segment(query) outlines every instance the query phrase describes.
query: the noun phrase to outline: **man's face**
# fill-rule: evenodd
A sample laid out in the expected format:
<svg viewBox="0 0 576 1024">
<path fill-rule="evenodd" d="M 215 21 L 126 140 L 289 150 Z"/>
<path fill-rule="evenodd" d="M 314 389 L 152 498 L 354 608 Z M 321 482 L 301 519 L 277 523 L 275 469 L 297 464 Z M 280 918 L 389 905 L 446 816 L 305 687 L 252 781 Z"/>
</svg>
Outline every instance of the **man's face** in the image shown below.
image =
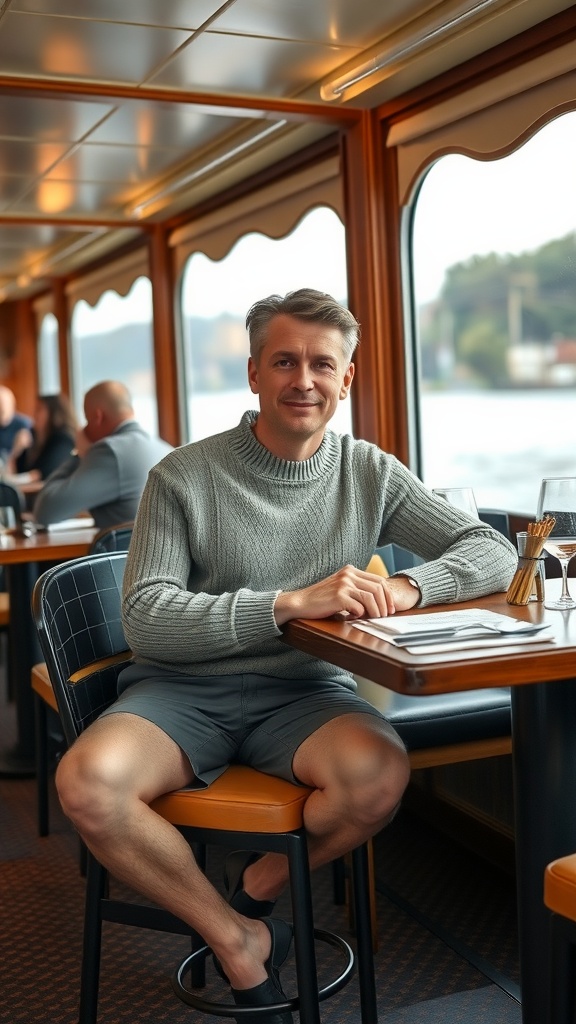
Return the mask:
<svg viewBox="0 0 576 1024">
<path fill-rule="evenodd" d="M 86 423 L 83 429 L 85 434 L 91 443 L 94 443 L 107 435 L 104 426 L 102 409 L 93 402 L 87 398 L 84 403 L 84 411 Z"/>
<path fill-rule="evenodd" d="M 260 411 L 256 428 L 257 438 L 279 457 L 290 458 L 285 449 L 304 444 L 310 451 L 298 457 L 309 457 L 319 446 L 327 424 L 334 414 L 338 404 L 348 393 L 354 373 L 354 366 L 344 358 L 342 333 L 336 328 L 327 325 L 304 321 L 282 313 L 271 320 L 266 342 L 257 360 L 249 359 L 249 381 L 252 392 L 259 395 Z"/>
<path fill-rule="evenodd" d="M 5 426 L 11 422 L 14 416 L 15 410 L 15 401 L 12 392 L 5 388 L 0 388 L 0 425 Z"/>
</svg>

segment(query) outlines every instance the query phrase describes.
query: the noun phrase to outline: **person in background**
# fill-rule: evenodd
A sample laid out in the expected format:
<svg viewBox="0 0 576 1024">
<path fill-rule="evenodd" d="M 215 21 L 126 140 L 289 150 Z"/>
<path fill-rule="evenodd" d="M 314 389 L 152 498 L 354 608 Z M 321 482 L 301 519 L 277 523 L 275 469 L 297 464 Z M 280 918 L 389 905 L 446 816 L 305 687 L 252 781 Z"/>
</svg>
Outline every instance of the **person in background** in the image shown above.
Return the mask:
<svg viewBox="0 0 576 1024">
<path fill-rule="evenodd" d="M 352 385 L 359 326 L 352 313 L 329 296 L 309 288 L 283 296 L 273 295 L 253 305 L 246 319 L 251 344 L 247 378 L 260 409 L 247 411 L 234 429 L 176 449 L 151 471 L 138 510 L 124 578 L 123 626 L 135 659 L 119 674 L 118 699 L 80 736 L 59 762 L 57 784 L 62 806 L 93 853 L 115 875 L 192 925 L 211 947 L 239 1005 L 283 1001 L 279 972 L 291 944 L 291 925 L 270 915 L 289 875 L 284 855 L 239 851 L 227 860 L 224 899 L 201 872 L 184 838 L 148 806 L 155 797 L 181 787 L 207 787 L 234 761 L 311 788 L 303 813 L 312 868 L 326 864 L 363 843 L 392 820 L 409 779 L 409 761 L 401 739 L 379 711 L 357 695 L 352 674 L 282 643 L 283 624 L 295 618 L 377 617 L 436 603 L 462 601 L 507 588 L 518 560 L 512 544 L 488 526 L 434 496 L 398 459 L 366 441 L 335 433 L 326 426 Z M 390 542 L 409 547 L 428 561 L 405 574 L 384 578 L 364 569 L 377 546 Z M 247 1024 L 290 1024 L 290 1013 L 238 1017 Z"/>
<path fill-rule="evenodd" d="M 68 397 L 62 394 L 40 396 L 37 400 L 32 430 L 32 444 L 26 446 L 27 436 L 31 433 L 25 428 L 15 438 L 14 449 L 23 451 L 13 461 L 15 472 L 5 476 L 6 480 L 16 486 L 32 485 L 36 484 L 40 487 L 45 479 L 69 458 L 75 446 L 78 427 L 77 420 Z"/>
<path fill-rule="evenodd" d="M 135 419 L 131 396 L 124 384 L 109 380 L 98 383 L 87 392 L 84 399 L 85 426 L 77 432 L 75 451 L 45 482 L 33 505 L 33 515 L 36 522 L 45 526 L 89 511 L 99 529 L 134 519 L 149 470 L 172 450 L 164 441 L 151 438 Z"/>
<path fill-rule="evenodd" d="M 32 427 L 33 422 L 30 417 L 16 410 L 16 401 L 14 393 L 7 386 L 0 386 L 0 461 L 4 470 L 11 473 L 14 469 L 15 461 L 20 454 L 33 443 Z"/>
</svg>

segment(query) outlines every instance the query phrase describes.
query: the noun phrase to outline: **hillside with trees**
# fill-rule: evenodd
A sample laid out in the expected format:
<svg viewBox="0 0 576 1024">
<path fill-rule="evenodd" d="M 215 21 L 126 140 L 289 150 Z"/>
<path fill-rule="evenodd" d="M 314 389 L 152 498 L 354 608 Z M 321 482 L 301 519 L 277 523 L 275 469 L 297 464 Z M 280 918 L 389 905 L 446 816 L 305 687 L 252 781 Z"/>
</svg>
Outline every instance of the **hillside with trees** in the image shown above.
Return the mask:
<svg viewBox="0 0 576 1024">
<path fill-rule="evenodd" d="M 475 386 L 508 387 L 514 384 L 512 353 L 521 358 L 523 348 L 533 361 L 540 354 L 543 367 L 552 366 L 558 359 L 559 341 L 576 341 L 576 233 L 571 233 L 533 251 L 514 256 L 493 253 L 456 264 L 448 269 L 439 299 L 420 310 L 420 343 L 422 378 L 430 386 L 470 385 Z"/>
</svg>

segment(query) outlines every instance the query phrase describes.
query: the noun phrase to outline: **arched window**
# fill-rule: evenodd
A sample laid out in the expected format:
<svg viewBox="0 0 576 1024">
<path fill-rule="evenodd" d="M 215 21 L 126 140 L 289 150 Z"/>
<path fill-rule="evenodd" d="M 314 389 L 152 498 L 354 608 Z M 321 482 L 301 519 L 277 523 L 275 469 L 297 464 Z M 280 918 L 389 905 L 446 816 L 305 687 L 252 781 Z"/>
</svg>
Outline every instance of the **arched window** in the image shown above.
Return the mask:
<svg viewBox="0 0 576 1024">
<path fill-rule="evenodd" d="M 542 476 L 576 474 L 576 113 L 567 113 L 550 122 L 513 152 L 499 159 L 481 160 L 457 154 L 440 157 L 426 173 L 414 204 L 412 227 L 412 270 L 416 313 L 421 474 L 429 486 L 469 485 L 474 488 L 478 504 L 534 513 Z"/>
<path fill-rule="evenodd" d="M 301 287 L 312 287 L 329 293 L 346 304 L 346 269 L 344 228 L 338 215 L 330 207 L 315 207 L 304 216 L 290 233 L 278 239 L 254 232 L 243 235 L 223 258 L 214 260 L 197 251 L 187 259 L 182 279 L 181 306 L 184 376 L 186 390 L 187 440 L 195 440 L 235 426 L 246 409 L 257 407 L 257 398 L 251 393 L 247 383 L 248 340 L 245 328 L 245 316 L 252 303 L 272 293 L 282 294 Z M 332 428 L 340 432 L 351 432 L 351 411 L 349 398 L 341 403 L 331 423 Z"/>
<path fill-rule="evenodd" d="M 81 416 L 84 394 L 92 386 L 102 380 L 111 379 L 120 381 L 128 387 L 132 395 L 136 417 L 147 432 L 157 436 L 158 428 L 152 325 L 152 300 L 150 279 L 140 276 L 125 296 L 109 290 L 103 293 L 94 307 L 82 299 L 75 303 L 71 325 L 72 364 L 74 368 L 73 391 L 75 404 Z"/>
<path fill-rule="evenodd" d="M 38 369 L 39 395 L 50 395 L 60 393 L 60 374 L 58 336 L 58 322 L 53 313 L 49 312 L 43 316 L 40 324 L 38 338 Z"/>
</svg>

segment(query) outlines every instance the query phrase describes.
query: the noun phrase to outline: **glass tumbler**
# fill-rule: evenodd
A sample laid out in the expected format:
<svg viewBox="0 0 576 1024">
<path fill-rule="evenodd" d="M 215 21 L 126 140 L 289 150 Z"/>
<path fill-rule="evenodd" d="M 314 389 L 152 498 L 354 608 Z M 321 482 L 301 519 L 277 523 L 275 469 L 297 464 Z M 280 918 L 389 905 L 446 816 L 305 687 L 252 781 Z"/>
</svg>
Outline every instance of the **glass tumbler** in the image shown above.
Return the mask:
<svg viewBox="0 0 576 1024">
<path fill-rule="evenodd" d="M 545 583 L 544 556 L 537 558 L 538 563 L 536 569 L 531 593 L 529 598 L 529 602 L 538 601 L 543 601 L 545 594 Z M 526 545 L 528 534 L 525 530 L 516 533 L 517 546 L 519 557 L 519 567 L 526 563 L 525 554 Z"/>
</svg>

